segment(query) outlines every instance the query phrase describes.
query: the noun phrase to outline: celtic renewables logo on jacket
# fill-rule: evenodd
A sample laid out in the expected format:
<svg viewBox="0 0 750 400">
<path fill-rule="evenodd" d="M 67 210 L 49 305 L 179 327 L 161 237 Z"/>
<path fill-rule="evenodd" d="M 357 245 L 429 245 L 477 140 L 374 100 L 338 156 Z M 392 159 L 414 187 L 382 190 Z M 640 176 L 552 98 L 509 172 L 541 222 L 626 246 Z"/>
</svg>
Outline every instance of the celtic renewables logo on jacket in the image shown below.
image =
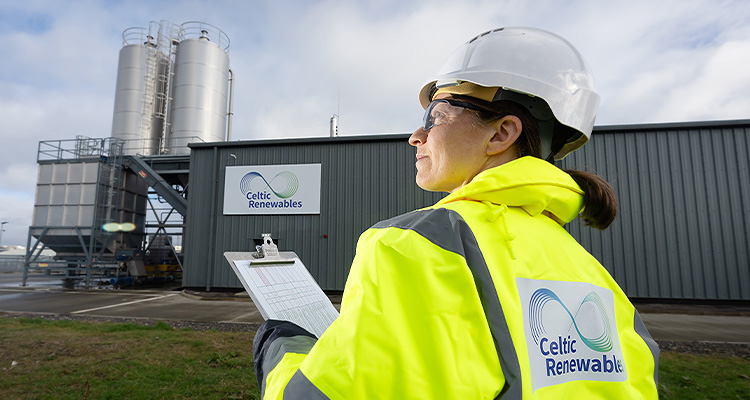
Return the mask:
<svg viewBox="0 0 750 400">
<path fill-rule="evenodd" d="M 587 283 L 537 280 L 516 278 L 524 314 L 524 328 L 531 369 L 533 391 L 548 386 L 576 380 L 601 381 L 624 381 L 627 377 L 615 321 L 614 306 L 614 295 L 610 290 Z"/>
<path fill-rule="evenodd" d="M 595 292 L 588 293 L 581 304 L 576 311 L 580 310 L 587 302 L 593 303 L 602 320 L 602 325 L 604 328 L 599 336 L 595 338 L 588 338 L 582 334 L 576 321 L 576 317 L 571 312 L 553 291 L 545 288 L 535 290 L 530 301 L 530 326 L 535 343 L 546 340 L 543 336 L 545 332 L 542 318 L 544 306 L 549 302 L 553 301 L 559 304 L 565 312 L 570 318 L 573 327 L 583 343 L 585 345 L 592 350 L 600 352 L 610 351 L 612 349 L 611 324 L 601 299 Z"/>
</svg>

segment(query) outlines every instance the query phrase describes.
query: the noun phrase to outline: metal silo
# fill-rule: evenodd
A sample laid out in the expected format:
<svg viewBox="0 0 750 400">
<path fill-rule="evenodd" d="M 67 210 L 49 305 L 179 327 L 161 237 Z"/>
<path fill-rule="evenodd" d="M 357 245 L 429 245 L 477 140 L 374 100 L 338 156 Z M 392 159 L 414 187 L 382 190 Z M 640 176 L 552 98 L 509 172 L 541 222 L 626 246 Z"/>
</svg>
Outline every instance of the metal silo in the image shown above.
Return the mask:
<svg viewBox="0 0 750 400">
<path fill-rule="evenodd" d="M 178 28 L 170 23 L 163 21 L 159 23 L 152 22 L 148 28 L 129 28 L 123 32 L 123 46 L 119 55 L 117 80 L 112 129 L 112 137 L 126 140 L 124 154 L 156 155 L 160 153 L 166 124 L 169 93 L 169 83 L 170 79 L 172 36 L 176 36 Z"/>
<path fill-rule="evenodd" d="M 211 25 L 198 22 L 188 22 L 181 25 L 181 39 L 176 48 L 173 83 L 172 82 L 171 126 L 167 135 L 167 151 L 171 154 L 180 155 L 189 154 L 188 144 L 194 142 L 212 142 L 224 140 L 227 125 L 229 81 L 229 58 L 227 52 L 229 45 L 229 39 L 223 31 Z"/>
</svg>

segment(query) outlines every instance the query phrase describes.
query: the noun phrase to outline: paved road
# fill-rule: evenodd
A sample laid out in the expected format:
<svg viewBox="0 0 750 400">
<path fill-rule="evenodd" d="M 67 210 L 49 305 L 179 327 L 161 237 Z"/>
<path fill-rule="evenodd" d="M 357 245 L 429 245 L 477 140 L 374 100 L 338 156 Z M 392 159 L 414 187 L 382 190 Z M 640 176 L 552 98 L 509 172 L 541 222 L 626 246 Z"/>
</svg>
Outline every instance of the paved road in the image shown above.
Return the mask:
<svg viewBox="0 0 750 400">
<path fill-rule="evenodd" d="M 182 320 L 208 322 L 261 323 L 263 319 L 251 302 L 229 301 L 202 301 L 183 296 L 180 292 L 107 290 L 76 290 L 72 291 L 47 288 L 43 289 L 11 288 L 0 288 L 0 311 L 19 313 L 64 314 L 104 317 L 145 318 L 163 320 Z"/>
<path fill-rule="evenodd" d="M 106 317 L 141 318 L 165 320 L 181 320 L 207 322 L 223 322 L 260 324 L 264 319 L 250 301 L 208 301 L 186 297 L 180 291 L 160 290 L 64 290 L 60 280 L 37 279 L 29 280 L 29 287 L 20 287 L 21 274 L 0 274 L 0 312 L 55 314 L 63 314 Z"/>
<path fill-rule="evenodd" d="M 60 281 L 32 280 L 29 287 L 20 287 L 20 274 L 0 274 L 0 312 L 54 314 L 65 314 L 104 317 L 143 318 L 163 320 L 182 320 L 204 322 L 261 324 L 263 319 L 251 301 L 203 300 L 199 297 L 189 296 L 181 291 L 155 290 L 63 290 Z M 667 313 L 641 311 L 642 319 L 656 341 L 692 341 L 750 343 L 750 314 L 733 315 L 689 314 L 671 312 Z"/>
<path fill-rule="evenodd" d="M 641 317 L 653 338 L 658 341 L 674 341 L 678 342 L 689 341 L 739 343 L 750 343 L 750 316 L 702 315 L 641 313 Z"/>
</svg>

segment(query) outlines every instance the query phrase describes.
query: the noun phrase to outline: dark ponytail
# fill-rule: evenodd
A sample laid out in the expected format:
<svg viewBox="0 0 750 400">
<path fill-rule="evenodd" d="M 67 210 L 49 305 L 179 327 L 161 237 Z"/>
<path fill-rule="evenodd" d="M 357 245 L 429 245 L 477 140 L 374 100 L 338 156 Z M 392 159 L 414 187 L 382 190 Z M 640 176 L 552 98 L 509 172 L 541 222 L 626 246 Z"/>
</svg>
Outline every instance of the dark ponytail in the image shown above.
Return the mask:
<svg viewBox="0 0 750 400">
<path fill-rule="evenodd" d="M 586 226 L 602 230 L 608 228 L 613 222 L 617 214 L 618 206 L 618 199 L 613 187 L 603 178 L 596 174 L 572 169 L 563 170 L 570 175 L 581 188 L 584 192 L 583 197 L 584 208 L 581 216 Z"/>
<path fill-rule="evenodd" d="M 582 171 L 574 169 L 567 169 L 563 171 L 568 173 L 580 187 L 583 191 L 583 204 L 584 208 L 581 215 L 585 225 L 594 228 L 601 230 L 607 229 L 614 221 L 616 217 L 619 203 L 617 195 L 613 187 L 603 178 L 595 173 Z M 569 138 L 578 133 L 571 128 L 555 122 L 552 148 L 554 152 L 559 151 Z"/>
<path fill-rule="evenodd" d="M 596 174 L 573 169 L 565 170 L 583 190 L 583 209 L 581 217 L 586 226 L 602 230 L 608 228 L 613 222 L 617 214 L 619 202 L 614 188 L 603 178 Z M 479 111 L 479 120 L 483 123 L 488 123 L 499 119 L 507 115 L 515 115 L 522 121 L 522 132 L 514 144 L 517 157 L 530 156 L 542 158 L 539 125 L 536 119 L 521 105 L 513 101 L 503 100 L 492 102 L 483 101 L 469 96 L 453 95 L 453 97 L 476 105 L 486 110 Z M 575 131 L 568 127 L 555 122 L 552 147 L 553 152 L 557 152 L 573 135 Z"/>
</svg>

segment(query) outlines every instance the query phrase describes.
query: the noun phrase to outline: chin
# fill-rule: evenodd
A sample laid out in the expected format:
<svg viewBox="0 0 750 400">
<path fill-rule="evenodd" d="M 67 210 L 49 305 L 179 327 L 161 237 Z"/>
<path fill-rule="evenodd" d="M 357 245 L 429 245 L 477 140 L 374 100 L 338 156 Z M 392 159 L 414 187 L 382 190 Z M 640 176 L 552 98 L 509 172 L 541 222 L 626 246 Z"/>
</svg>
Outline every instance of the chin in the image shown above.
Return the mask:
<svg viewBox="0 0 750 400">
<path fill-rule="evenodd" d="M 417 181 L 417 185 L 422 189 L 426 191 L 435 192 L 447 192 L 447 190 L 442 189 L 433 185 L 425 184 L 418 182 Z"/>
<path fill-rule="evenodd" d="M 417 180 L 416 182 L 417 186 L 424 190 L 428 191 L 432 191 L 431 186 Z"/>
</svg>

